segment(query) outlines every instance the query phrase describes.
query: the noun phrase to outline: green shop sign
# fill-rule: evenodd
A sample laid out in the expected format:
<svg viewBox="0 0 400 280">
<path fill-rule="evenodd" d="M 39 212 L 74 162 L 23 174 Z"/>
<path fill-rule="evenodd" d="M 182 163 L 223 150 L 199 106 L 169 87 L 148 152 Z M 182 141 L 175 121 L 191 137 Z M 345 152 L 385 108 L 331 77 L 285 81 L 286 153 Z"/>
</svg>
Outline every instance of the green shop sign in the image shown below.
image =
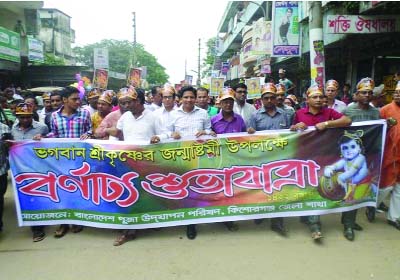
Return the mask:
<svg viewBox="0 0 400 280">
<path fill-rule="evenodd" d="M 20 36 L 19 34 L 9 30 L 2 27 L 0 27 L 0 59 L 2 59 L 16 62 L 20 63 Z"/>
</svg>

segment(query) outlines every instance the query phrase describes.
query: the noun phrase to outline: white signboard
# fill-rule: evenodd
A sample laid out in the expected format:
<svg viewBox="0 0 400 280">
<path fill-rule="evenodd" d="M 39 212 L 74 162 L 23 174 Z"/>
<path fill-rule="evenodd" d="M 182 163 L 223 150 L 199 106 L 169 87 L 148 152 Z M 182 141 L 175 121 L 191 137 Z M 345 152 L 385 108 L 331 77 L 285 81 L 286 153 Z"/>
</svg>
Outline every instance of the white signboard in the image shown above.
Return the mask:
<svg viewBox="0 0 400 280">
<path fill-rule="evenodd" d="M 107 69 L 109 68 L 108 49 L 102 48 L 95 48 L 94 51 L 94 68 L 97 69 Z"/>
<path fill-rule="evenodd" d="M 28 38 L 28 60 L 31 61 L 44 63 L 44 45 L 42 41 L 29 37 Z"/>
</svg>

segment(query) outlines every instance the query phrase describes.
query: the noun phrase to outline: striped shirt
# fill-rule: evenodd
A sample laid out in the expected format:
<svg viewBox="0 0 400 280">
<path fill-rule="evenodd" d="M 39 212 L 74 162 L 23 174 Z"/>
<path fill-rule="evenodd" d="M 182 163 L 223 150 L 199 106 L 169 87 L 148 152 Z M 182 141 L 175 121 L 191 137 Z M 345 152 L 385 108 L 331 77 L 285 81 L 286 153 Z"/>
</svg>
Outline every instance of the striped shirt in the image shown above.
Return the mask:
<svg viewBox="0 0 400 280">
<path fill-rule="evenodd" d="M 52 136 L 56 138 L 80 138 L 80 136 L 91 130 L 92 127 L 91 122 L 90 113 L 86 110 L 78 108 L 76 112 L 72 115 L 68 117 L 61 114 L 64 107 L 63 105 L 60 109 L 52 113 L 51 120 L 51 126 Z"/>
<path fill-rule="evenodd" d="M 363 109 L 359 108 L 358 102 L 354 104 L 349 106 L 343 111 L 343 114 L 351 118 L 353 123 L 354 122 L 365 121 L 371 120 L 375 120 L 380 119 L 380 116 L 379 109 L 375 108 L 376 107 L 369 106 L 368 109 Z"/>
<path fill-rule="evenodd" d="M 169 136 L 171 136 L 172 132 L 179 132 L 181 137 L 190 136 L 194 136 L 198 131 L 205 130 L 206 134 L 210 134 L 211 130 L 211 123 L 207 111 L 196 106 L 194 108 L 191 112 L 185 112 L 181 106 L 177 109 L 173 111 L 173 119 L 172 123 L 168 124 L 167 128 L 169 132 Z"/>
</svg>

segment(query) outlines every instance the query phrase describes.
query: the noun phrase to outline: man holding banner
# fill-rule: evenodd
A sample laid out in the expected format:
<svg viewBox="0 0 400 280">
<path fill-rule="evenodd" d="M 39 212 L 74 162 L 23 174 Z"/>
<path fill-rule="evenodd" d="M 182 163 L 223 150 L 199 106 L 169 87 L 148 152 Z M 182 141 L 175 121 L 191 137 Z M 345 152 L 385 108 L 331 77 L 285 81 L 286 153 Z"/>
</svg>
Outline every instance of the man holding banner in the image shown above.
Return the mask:
<svg viewBox="0 0 400 280">
<path fill-rule="evenodd" d="M 308 107 L 296 111 L 293 124 L 289 129 L 293 131 L 301 131 L 306 129 L 310 126 L 314 126 L 319 132 L 329 128 L 345 127 L 351 125 L 351 119 L 348 117 L 330 108 L 323 107 L 323 90 L 317 85 L 312 85 L 306 92 Z M 320 216 L 318 215 L 301 217 L 301 221 L 305 223 L 309 226 L 311 233 L 312 240 L 318 240 L 322 238 Z"/>
<path fill-rule="evenodd" d="M 263 107 L 251 115 L 250 124 L 247 130 L 249 134 L 255 133 L 255 131 L 284 129 L 289 128 L 290 125 L 288 116 L 284 110 L 276 106 L 276 94 L 277 90 L 274 83 L 265 83 L 261 90 L 261 96 Z M 287 231 L 284 226 L 283 220 L 282 216 L 277 218 L 271 218 L 271 229 L 276 232 L 285 237 Z M 260 220 L 256 220 L 256 224 L 260 222 Z"/>
</svg>

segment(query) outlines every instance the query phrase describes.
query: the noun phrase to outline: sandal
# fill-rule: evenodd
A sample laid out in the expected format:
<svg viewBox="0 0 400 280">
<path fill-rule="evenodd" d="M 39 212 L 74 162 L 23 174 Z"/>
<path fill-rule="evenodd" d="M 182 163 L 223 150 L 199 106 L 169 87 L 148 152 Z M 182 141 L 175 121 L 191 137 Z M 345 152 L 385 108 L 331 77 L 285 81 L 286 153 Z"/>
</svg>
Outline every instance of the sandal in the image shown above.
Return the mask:
<svg viewBox="0 0 400 280">
<path fill-rule="evenodd" d="M 78 233 L 82 231 L 83 230 L 83 226 L 79 225 L 72 225 L 71 227 L 71 231 L 74 233 Z"/>
<path fill-rule="evenodd" d="M 56 238 L 60 238 L 64 236 L 69 230 L 69 225 L 60 225 L 60 226 L 54 233 L 54 237 Z"/>
<path fill-rule="evenodd" d="M 119 246 L 131 240 L 134 240 L 136 237 L 136 231 L 133 233 L 124 233 L 117 237 L 118 238 L 114 241 L 113 246 Z"/>
<path fill-rule="evenodd" d="M 38 242 L 42 241 L 45 237 L 45 232 L 34 232 L 33 235 L 33 242 Z"/>
<path fill-rule="evenodd" d="M 319 231 L 313 231 L 311 234 L 312 239 L 316 241 L 317 240 L 321 239 L 323 237 L 321 232 Z"/>
</svg>

